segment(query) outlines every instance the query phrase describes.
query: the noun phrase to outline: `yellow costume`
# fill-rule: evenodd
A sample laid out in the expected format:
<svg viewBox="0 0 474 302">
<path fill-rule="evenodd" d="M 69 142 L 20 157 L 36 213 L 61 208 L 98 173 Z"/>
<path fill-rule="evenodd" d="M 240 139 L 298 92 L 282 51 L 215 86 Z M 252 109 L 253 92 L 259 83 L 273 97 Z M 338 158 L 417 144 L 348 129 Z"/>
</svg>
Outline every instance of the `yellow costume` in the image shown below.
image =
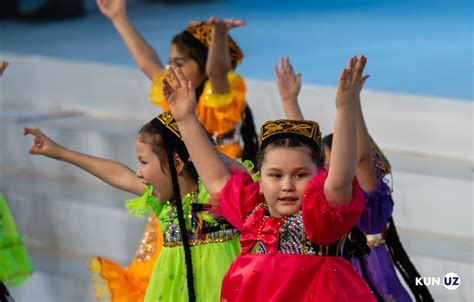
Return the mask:
<svg viewBox="0 0 474 302">
<path fill-rule="evenodd" d="M 216 140 L 219 150 L 230 157 L 237 158 L 242 155 L 242 149 L 240 143 L 239 134 L 237 129 L 242 119 L 242 115 L 246 106 L 245 98 L 246 88 L 244 80 L 234 71 L 228 72 L 228 79 L 230 90 L 227 94 L 213 94 L 209 79 L 205 82 L 203 91 L 197 103 L 196 111 L 198 118 L 210 135 Z M 166 70 L 163 74 L 155 78 L 152 85 L 150 93 L 150 101 L 155 104 L 161 106 L 164 112 L 169 110 L 162 89 L 162 81 L 164 76 L 166 76 Z"/>
<path fill-rule="evenodd" d="M 162 235 L 157 218 L 152 214 L 150 214 L 144 232 L 143 236 L 135 256 L 129 268 L 123 268 L 118 264 L 108 259 L 99 257 L 91 258 L 90 265 L 92 275 L 91 277 L 96 297 L 98 301 L 126 302 L 142 302 L 156 261 L 163 245 Z"/>
</svg>

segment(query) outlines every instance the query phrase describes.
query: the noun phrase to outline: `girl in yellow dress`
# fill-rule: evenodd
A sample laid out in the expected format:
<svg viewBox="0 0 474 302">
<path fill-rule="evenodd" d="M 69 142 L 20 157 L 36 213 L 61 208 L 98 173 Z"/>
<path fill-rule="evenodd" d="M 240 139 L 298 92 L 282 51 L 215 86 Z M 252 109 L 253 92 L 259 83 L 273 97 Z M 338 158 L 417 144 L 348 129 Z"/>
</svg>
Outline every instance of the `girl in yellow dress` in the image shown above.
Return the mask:
<svg viewBox="0 0 474 302">
<path fill-rule="evenodd" d="M 218 149 L 230 157 L 254 160 L 258 142 L 251 112 L 245 101 L 246 86 L 244 80 L 234 70 L 243 59 L 243 55 L 240 49 L 233 39 L 228 35 L 228 30 L 245 25 L 243 20 L 223 19 L 212 17 L 206 22 L 193 22 L 183 31 L 174 36 L 169 53 L 170 65 L 181 69 L 187 78 L 192 81 L 197 97 L 196 114 L 208 133 L 217 141 Z M 123 40 L 138 66 L 152 82 L 150 97 L 151 102 L 162 107 L 163 111 L 168 111 L 166 100 L 162 92 L 162 80 L 166 75 L 166 68 L 162 63 L 158 55 L 133 26 L 127 15 L 126 0 L 96 0 L 101 11 L 112 23 Z"/>
</svg>

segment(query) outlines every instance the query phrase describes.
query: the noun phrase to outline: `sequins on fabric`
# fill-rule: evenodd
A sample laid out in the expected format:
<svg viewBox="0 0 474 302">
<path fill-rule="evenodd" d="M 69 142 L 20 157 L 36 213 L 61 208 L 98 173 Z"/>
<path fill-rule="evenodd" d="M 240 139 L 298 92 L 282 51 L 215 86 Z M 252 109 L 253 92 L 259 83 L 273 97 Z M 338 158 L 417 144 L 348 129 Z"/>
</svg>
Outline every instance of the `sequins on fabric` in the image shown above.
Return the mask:
<svg viewBox="0 0 474 302">
<path fill-rule="evenodd" d="M 303 222 L 302 215 L 301 211 L 296 214 L 291 216 L 286 219 L 280 231 L 279 246 L 279 252 L 287 254 L 295 254 L 316 255 L 312 242 L 308 240 L 305 234 Z"/>
<path fill-rule="evenodd" d="M 138 262 L 147 262 L 151 260 L 155 251 L 157 236 L 157 221 L 150 215 L 147 220 L 147 225 L 146 225 L 142 240 L 140 242 L 139 247 L 136 253 L 135 258 Z"/>
<path fill-rule="evenodd" d="M 192 211 L 190 206 L 188 213 L 185 213 L 191 221 L 191 230 L 188 230 L 188 240 L 190 245 L 197 245 L 202 244 L 223 242 L 231 240 L 238 236 L 238 232 L 235 228 L 221 230 L 209 233 L 204 233 L 202 229 L 214 226 L 214 225 L 203 220 L 201 212 Z M 177 209 L 175 203 L 170 203 L 171 207 L 171 210 L 169 214 L 169 224 L 163 236 L 163 246 L 168 247 L 182 246 L 182 239 L 177 219 Z M 192 203 L 197 203 L 198 195 L 193 193 Z"/>
</svg>

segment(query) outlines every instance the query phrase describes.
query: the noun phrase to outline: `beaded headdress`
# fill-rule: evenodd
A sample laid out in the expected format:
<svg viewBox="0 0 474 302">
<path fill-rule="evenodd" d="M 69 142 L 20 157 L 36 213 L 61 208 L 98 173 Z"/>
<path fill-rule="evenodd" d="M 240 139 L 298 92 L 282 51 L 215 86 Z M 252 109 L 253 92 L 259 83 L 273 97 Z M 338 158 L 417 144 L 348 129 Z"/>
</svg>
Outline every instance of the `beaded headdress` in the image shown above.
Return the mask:
<svg viewBox="0 0 474 302">
<path fill-rule="evenodd" d="M 207 48 L 211 45 L 212 37 L 212 26 L 205 22 L 201 21 L 193 21 L 185 30 L 190 33 L 195 38 L 199 41 Z M 232 37 L 228 36 L 228 45 L 230 52 L 231 64 L 234 69 L 238 64 L 240 64 L 244 56 L 241 50 L 235 41 Z"/>
<path fill-rule="evenodd" d="M 272 141 L 279 138 L 288 138 L 292 137 L 303 141 L 320 152 L 323 159 L 321 135 L 319 124 L 313 121 L 307 120 L 276 120 L 274 121 L 268 121 L 263 124 L 260 131 L 260 150 L 261 150 Z"/>
<path fill-rule="evenodd" d="M 176 139 L 176 138 L 182 141 L 182 137 L 179 130 L 178 125 L 171 113 L 167 111 L 159 115 L 149 122 L 165 137 L 165 139 L 170 137 Z M 214 146 L 216 146 L 214 139 L 208 134 L 209 139 Z"/>
</svg>

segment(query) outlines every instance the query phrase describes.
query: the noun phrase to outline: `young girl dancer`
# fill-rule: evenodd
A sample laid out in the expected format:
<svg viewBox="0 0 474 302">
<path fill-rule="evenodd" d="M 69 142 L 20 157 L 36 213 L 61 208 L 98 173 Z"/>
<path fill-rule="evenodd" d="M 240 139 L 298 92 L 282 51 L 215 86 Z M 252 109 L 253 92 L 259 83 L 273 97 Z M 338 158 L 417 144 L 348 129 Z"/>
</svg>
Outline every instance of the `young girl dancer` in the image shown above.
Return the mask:
<svg viewBox="0 0 474 302">
<path fill-rule="evenodd" d="M 356 104 L 357 161 L 356 172 L 356 177 L 362 189 L 366 203 L 366 207 L 357 225 L 366 235 L 371 251 L 370 255 L 364 259 L 352 257 L 351 262 L 363 277 L 371 288 L 378 301 L 411 301 L 411 298 L 399 280 L 395 271 L 394 263 L 412 291 L 416 301 L 432 301 L 432 297 L 425 286 L 417 286 L 413 283 L 419 275 L 403 248 L 396 232 L 395 226 L 391 217 L 393 210 L 393 202 L 390 189 L 383 179 L 385 175 L 390 174 L 391 170 L 390 164 L 380 149 L 370 138 L 364 119 L 359 95 Z M 275 74 L 286 117 L 299 120 L 303 118 L 297 99 L 301 85 L 301 74 L 295 74 L 288 58 L 280 58 L 280 68 L 275 67 Z M 331 134 L 323 138 L 326 168 L 330 165 L 333 135 Z M 354 57 L 349 61 L 348 70 L 353 70 L 357 59 Z M 360 88 L 362 88 L 369 76 L 362 76 Z"/>
<path fill-rule="evenodd" d="M 124 268 L 112 260 L 101 257 L 95 257 L 90 259 L 91 277 L 97 301 L 132 302 L 142 302 L 144 297 L 154 265 L 162 247 L 162 237 L 157 218 L 152 212 L 149 205 L 158 202 L 151 193 L 152 187 L 144 184 L 134 171 L 121 163 L 76 152 L 59 145 L 43 133 L 40 129 L 32 128 L 24 128 L 24 135 L 30 134 L 34 136 L 29 154 L 41 155 L 73 164 L 105 182 L 119 189 L 142 197 L 130 202 L 136 206 L 130 212 L 137 213 L 136 208 L 141 206 L 140 216 L 148 217 L 144 232 L 136 253 L 129 267 Z"/>
<path fill-rule="evenodd" d="M 169 53 L 170 65 L 181 68 L 183 72 L 192 83 L 198 97 L 196 111 L 199 119 L 209 134 L 213 136 L 218 145 L 219 150 L 233 158 L 240 158 L 254 160 L 257 147 L 257 139 L 252 114 L 245 100 L 246 87 L 244 81 L 234 70 L 243 58 L 243 54 L 237 44 L 228 34 L 229 30 L 244 25 L 243 20 L 220 19 L 213 17 L 206 22 L 193 22 L 183 31 L 174 36 Z M 112 23 L 128 48 L 132 56 L 140 68 L 153 83 L 151 88 L 150 99 L 153 103 L 162 106 L 163 111 L 167 111 L 167 103 L 162 91 L 162 80 L 166 75 L 166 69 L 158 55 L 133 26 L 127 15 L 126 0 L 97 0 L 98 7 L 101 11 Z M 243 139 L 244 148 L 240 147 Z"/>
<path fill-rule="evenodd" d="M 148 285 L 144 301 L 218 301 L 220 294 L 220 285 L 225 272 L 240 250 L 238 242 L 238 232 L 223 219 L 216 219 L 206 212 L 209 195 L 200 183 L 195 169 L 179 133 L 176 123 L 169 113 L 163 113 L 142 128 L 137 136 L 136 149 L 140 167 L 135 176 L 131 174 L 129 169 L 117 163 L 80 154 L 75 154 L 72 159 L 70 150 L 58 152 L 44 151 L 52 146 L 37 129 L 26 129 L 27 133 L 35 134 L 31 152 L 44 154 L 73 163 L 105 181 L 119 188 L 126 188 L 133 193 L 140 193 L 146 190 L 143 199 L 155 198 L 159 201 L 143 200 L 158 218 L 163 236 L 163 247 L 160 252 Z M 245 170 L 242 166 L 232 163 L 233 169 Z M 105 176 L 109 172 L 112 176 Z"/>
<path fill-rule="evenodd" d="M 366 59 L 361 56 L 352 72 L 342 70 L 336 101 L 337 114 L 334 130 L 334 142 L 332 160 L 329 171 L 322 170 L 324 162 L 318 124 L 311 121 L 282 120 L 266 122 L 261 128 L 260 149 L 258 164 L 261 180 L 255 183 L 248 175 L 241 173 L 232 175 L 210 143 L 206 141 L 206 135 L 194 113 L 195 94 L 190 83 L 179 69 L 170 71 L 172 84 L 163 82 L 170 110 L 175 117 L 194 163 L 204 184 L 210 192 L 219 193 L 219 206 L 225 218 L 241 231 L 241 254 L 232 264 L 223 281 L 221 300 L 228 301 L 375 301 L 368 287 L 347 260 L 339 255 L 346 235 L 359 219 L 364 203 L 360 189 L 354 179 L 356 159 L 355 117 L 354 108 Z"/>
</svg>

